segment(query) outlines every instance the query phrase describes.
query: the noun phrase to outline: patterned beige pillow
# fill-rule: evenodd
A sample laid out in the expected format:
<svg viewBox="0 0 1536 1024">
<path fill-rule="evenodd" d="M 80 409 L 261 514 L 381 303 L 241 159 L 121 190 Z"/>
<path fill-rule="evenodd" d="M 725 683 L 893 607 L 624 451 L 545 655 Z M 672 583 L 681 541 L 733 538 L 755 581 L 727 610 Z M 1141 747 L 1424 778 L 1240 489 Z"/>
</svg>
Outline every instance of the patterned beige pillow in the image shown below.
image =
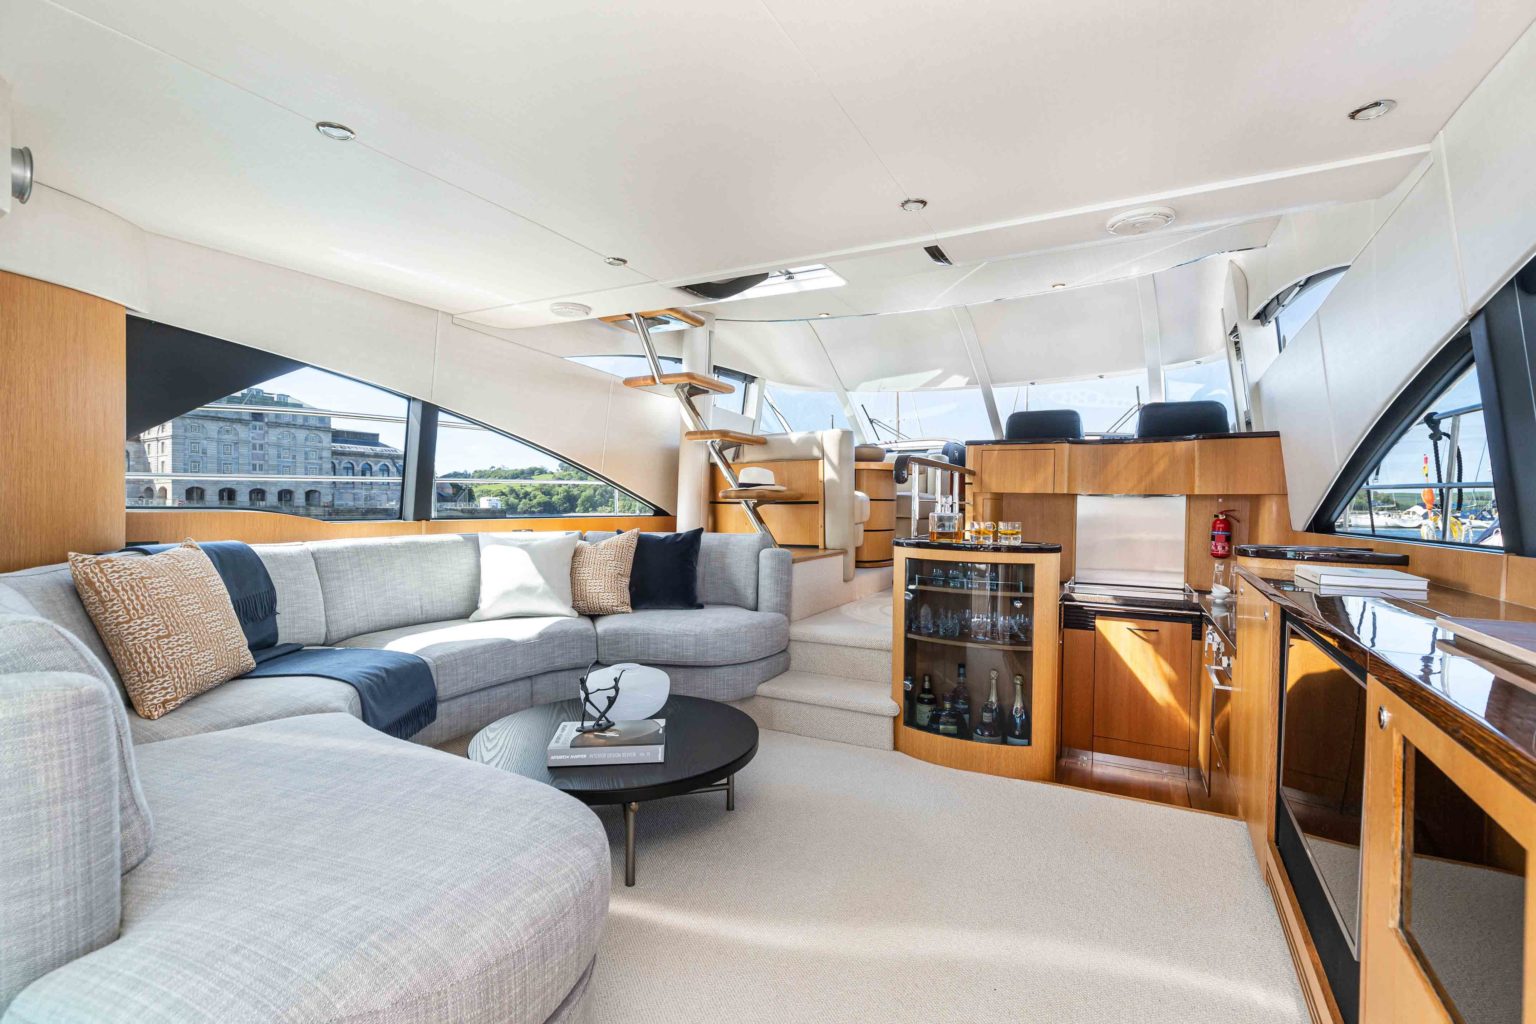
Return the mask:
<svg viewBox="0 0 1536 1024">
<path fill-rule="evenodd" d="M 595 615 L 631 613 L 630 578 L 639 536 L 637 528 L 596 544 L 579 543 L 573 556 L 571 572 L 573 606 L 578 614 Z"/>
<path fill-rule="evenodd" d="M 136 712 L 146 719 L 157 719 L 191 698 L 256 667 L 228 593 L 213 564 L 192 540 L 177 548 L 150 556 L 103 557 L 70 553 L 72 576 L 81 600 L 110 653 Z"/>
</svg>

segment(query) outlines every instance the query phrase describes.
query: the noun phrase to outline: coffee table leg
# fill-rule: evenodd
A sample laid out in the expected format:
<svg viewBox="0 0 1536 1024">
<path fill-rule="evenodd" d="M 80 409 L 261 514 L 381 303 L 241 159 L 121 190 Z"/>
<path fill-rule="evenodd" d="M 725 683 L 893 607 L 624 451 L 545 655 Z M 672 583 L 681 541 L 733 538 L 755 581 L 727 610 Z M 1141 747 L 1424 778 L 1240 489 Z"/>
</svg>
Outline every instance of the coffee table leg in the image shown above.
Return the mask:
<svg viewBox="0 0 1536 1024">
<path fill-rule="evenodd" d="M 727 795 L 726 800 L 726 807 L 727 811 L 734 811 L 735 800 L 734 774 L 728 776 L 726 790 Z"/>
<path fill-rule="evenodd" d="M 625 885 L 631 887 L 635 885 L 636 872 L 635 851 L 635 836 L 638 802 L 629 802 L 624 805 L 625 833 Z"/>
</svg>

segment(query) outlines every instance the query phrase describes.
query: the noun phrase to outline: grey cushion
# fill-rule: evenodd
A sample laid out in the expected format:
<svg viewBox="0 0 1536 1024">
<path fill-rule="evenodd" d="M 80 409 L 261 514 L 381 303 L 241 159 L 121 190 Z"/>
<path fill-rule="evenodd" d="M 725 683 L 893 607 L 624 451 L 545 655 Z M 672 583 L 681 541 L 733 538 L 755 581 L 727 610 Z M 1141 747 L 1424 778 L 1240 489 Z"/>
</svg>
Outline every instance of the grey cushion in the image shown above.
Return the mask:
<svg viewBox="0 0 1536 1024">
<path fill-rule="evenodd" d="M 754 661 L 729 665 L 703 666 L 655 664 L 669 674 L 671 692 L 719 701 L 735 701 L 754 695 L 762 683 L 789 670 L 789 654 L 785 651 Z"/>
<path fill-rule="evenodd" d="M 193 698 L 160 719 L 150 720 L 131 714 L 130 725 L 134 742 L 141 744 L 223 730 L 297 716 L 341 712 L 361 718 L 361 705 L 355 688 L 345 682 L 315 676 L 285 676 L 281 677 L 237 678 Z"/>
<path fill-rule="evenodd" d="M 699 601 L 704 604 L 734 605 L 748 609 L 757 609 L 759 597 L 759 553 L 773 546 L 766 536 L 750 533 L 742 534 L 705 532 L 701 539 L 698 574 Z M 596 543 L 616 535 L 613 531 L 589 531 L 582 536 L 588 543 Z"/>
<path fill-rule="evenodd" d="M 754 610 L 758 608 L 758 582 L 759 552 L 772 546 L 771 538 L 755 533 L 705 533 L 702 538 L 699 561 L 699 601 L 706 605 L 731 605 Z"/>
<path fill-rule="evenodd" d="M 295 543 L 252 546 L 272 578 L 277 594 L 279 643 L 321 644 L 325 642 L 326 625 L 323 595 L 313 555 L 307 545 Z"/>
<path fill-rule="evenodd" d="M 551 787 L 383 735 L 345 715 L 315 715 L 156 744 L 142 751 L 141 772 L 162 824 L 155 854 L 124 880 L 122 935 L 117 941 L 32 983 L 11 1008 L 21 1021 L 142 1023 L 255 1021 L 544 1024 L 577 985 L 595 956 L 608 902 L 611 871 L 607 836 L 593 812 Z"/>
<path fill-rule="evenodd" d="M 479 584 L 479 549 L 476 535 L 441 536 L 328 541 L 310 544 L 322 589 L 326 619 L 326 643 L 332 644 L 358 635 L 413 624 L 467 618 L 477 607 Z"/>
<path fill-rule="evenodd" d="M 773 612 L 788 616 L 791 610 L 792 581 L 793 577 L 793 555 L 785 548 L 766 548 L 758 555 L 758 597 L 756 607 L 758 611 Z"/>
<path fill-rule="evenodd" d="M 78 638 L 58 624 L 42 618 L 0 615 L 0 674 L 28 672 L 53 672 L 76 673 L 95 679 L 109 700 L 116 740 L 114 744 L 117 766 L 114 775 L 119 793 L 122 871 L 130 870 L 139 864 L 149 852 L 153 837 L 153 821 L 139 782 L 128 715 L 117 688 L 101 662 Z"/>
<path fill-rule="evenodd" d="M 121 858 L 116 715 L 122 707 L 97 677 L 79 673 L 21 673 L 0 676 L 0 1010 L 31 982 L 113 941 L 117 935 L 120 914 Z"/>
<path fill-rule="evenodd" d="M 697 610 L 648 610 L 625 615 L 604 616 L 596 620 L 598 658 L 606 664 L 631 661 L 645 664 L 716 666 L 755 661 L 788 649 L 788 619 L 782 614 L 752 611 L 732 606 L 708 606 Z"/>
<path fill-rule="evenodd" d="M 593 621 L 584 617 L 530 617 L 470 622 L 462 619 L 407 626 L 360 635 L 344 641 L 337 646 L 377 648 L 420 655 L 431 664 L 440 700 L 452 699 L 497 684 L 555 670 L 586 667 L 598 656 Z"/>
<path fill-rule="evenodd" d="M 57 623 L 81 640 L 101 662 L 114 682 L 120 684 L 115 665 L 76 593 L 70 569 L 66 562 L 0 575 L 0 584 L 9 588 L 26 601 L 38 616 Z"/>
</svg>

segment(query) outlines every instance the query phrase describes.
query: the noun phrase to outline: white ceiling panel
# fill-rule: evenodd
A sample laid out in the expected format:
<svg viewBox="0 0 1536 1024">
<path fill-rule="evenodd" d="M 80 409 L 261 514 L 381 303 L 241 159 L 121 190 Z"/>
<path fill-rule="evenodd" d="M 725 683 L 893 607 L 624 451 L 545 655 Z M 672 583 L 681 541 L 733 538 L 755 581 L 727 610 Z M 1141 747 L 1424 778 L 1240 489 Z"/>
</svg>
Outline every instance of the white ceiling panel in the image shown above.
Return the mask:
<svg viewBox="0 0 1536 1024">
<path fill-rule="evenodd" d="M 806 322 L 786 322 L 768 323 L 719 321 L 716 325 L 713 342 L 716 363 L 792 386 L 825 390 L 837 387 L 836 374 L 819 339 Z"/>
<path fill-rule="evenodd" d="M 882 0 L 764 0 L 906 191 L 930 200 L 925 216 L 939 233 L 1097 203 L 1112 197 L 1140 195 L 1342 160 L 1426 143 L 1536 15 L 1528 3 L 1473 4 L 1457 0 L 1426 0 L 1408 5 L 1390 0 L 1262 2 L 1129 3 L 1107 0 L 1025 5 L 1010 0 L 904 5 L 897 16 Z M 1383 96 L 1399 100 L 1397 113 L 1378 121 L 1357 124 L 1344 117 L 1349 109 Z"/>
<path fill-rule="evenodd" d="M 594 254 L 522 217 L 362 146 L 327 141 L 305 119 L 146 47 L 35 0 L 7 0 L 0 42 L 0 74 L 12 80 L 17 137 L 36 153 L 38 178 L 63 191 L 86 198 L 153 232 L 244 255 L 437 308 L 476 308 L 522 300 L 578 281 L 585 288 L 607 287 L 640 279 L 634 271 L 605 266 Z"/>
<path fill-rule="evenodd" d="M 939 310 L 812 321 L 810 326 L 819 335 L 842 383 L 850 391 L 967 387 L 977 383 L 976 373 L 967 352 L 954 309 Z"/>
<path fill-rule="evenodd" d="M 985 303 L 968 307 L 994 385 L 1007 385 L 1123 372 L 1142 368 L 1146 364 L 1142 325 L 1136 282 L 1128 281 L 1056 292 L 1007 302 Z"/>
<path fill-rule="evenodd" d="M 1180 363 L 1222 352 L 1225 345 L 1221 310 L 1226 281 L 1228 260 L 1211 258 L 1157 273 L 1152 278 L 1156 296 L 1161 360 L 1164 365 Z"/>
</svg>

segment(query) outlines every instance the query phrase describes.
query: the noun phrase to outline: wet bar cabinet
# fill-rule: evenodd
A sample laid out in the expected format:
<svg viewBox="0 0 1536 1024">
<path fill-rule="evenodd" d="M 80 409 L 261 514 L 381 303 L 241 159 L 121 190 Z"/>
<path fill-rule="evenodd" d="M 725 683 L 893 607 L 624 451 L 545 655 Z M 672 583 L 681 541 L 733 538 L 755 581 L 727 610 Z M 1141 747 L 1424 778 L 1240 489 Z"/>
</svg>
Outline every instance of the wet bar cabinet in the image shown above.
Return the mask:
<svg viewBox="0 0 1536 1024">
<path fill-rule="evenodd" d="M 895 725 L 895 749 L 913 757 L 950 767 L 1022 779 L 1054 779 L 1057 747 L 1058 634 L 1060 545 L 1027 543 L 1013 545 L 934 542 L 921 538 L 894 541 L 893 697 L 902 708 Z M 995 679 L 996 708 L 987 709 Z"/>
</svg>

